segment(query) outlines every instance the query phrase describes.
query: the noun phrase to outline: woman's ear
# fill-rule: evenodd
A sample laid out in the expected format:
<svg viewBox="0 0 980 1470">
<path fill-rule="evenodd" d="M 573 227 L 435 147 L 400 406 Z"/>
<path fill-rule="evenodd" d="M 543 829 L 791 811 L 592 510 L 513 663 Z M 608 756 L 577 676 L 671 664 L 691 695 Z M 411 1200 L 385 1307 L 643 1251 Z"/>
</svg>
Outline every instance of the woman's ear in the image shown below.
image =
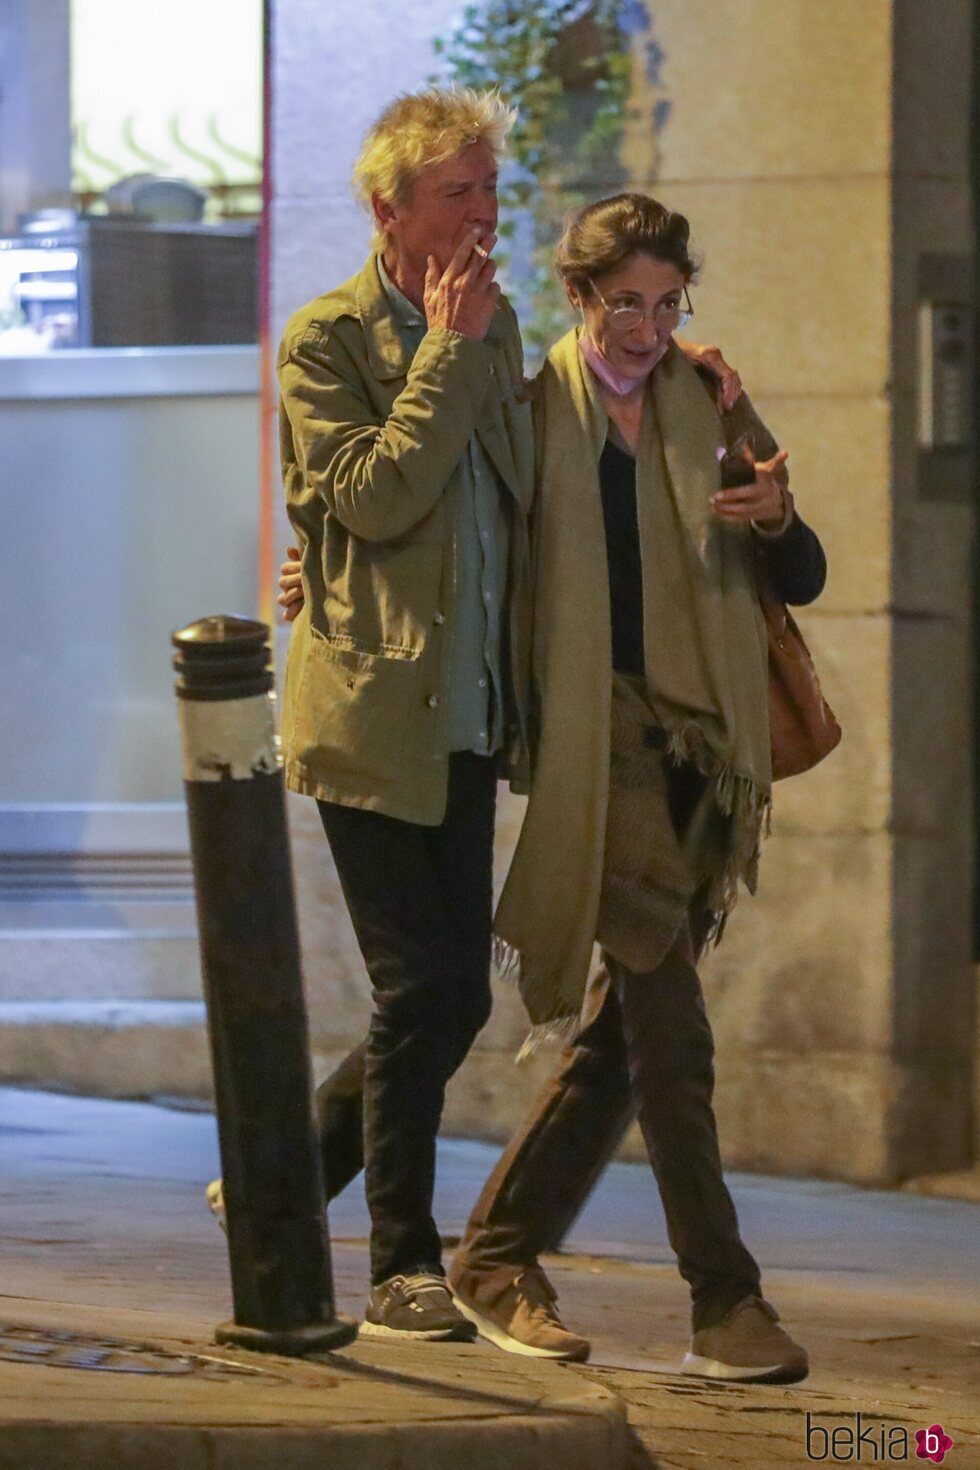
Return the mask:
<svg viewBox="0 0 980 1470">
<path fill-rule="evenodd" d="M 573 308 L 577 310 L 582 308 L 583 303 L 581 294 L 576 286 L 570 280 L 564 283 L 567 296 Z"/>
</svg>

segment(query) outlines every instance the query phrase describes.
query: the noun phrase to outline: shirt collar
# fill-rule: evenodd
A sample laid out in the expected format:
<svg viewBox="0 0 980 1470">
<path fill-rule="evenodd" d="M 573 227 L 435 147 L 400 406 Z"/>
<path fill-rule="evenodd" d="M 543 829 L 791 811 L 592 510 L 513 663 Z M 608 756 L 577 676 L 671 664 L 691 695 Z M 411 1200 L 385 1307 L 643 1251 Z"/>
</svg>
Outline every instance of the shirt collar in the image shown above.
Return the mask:
<svg viewBox="0 0 980 1470">
<path fill-rule="evenodd" d="M 379 274 L 383 289 L 390 303 L 394 319 L 399 325 L 409 327 L 427 326 L 426 318 L 392 281 L 385 267 L 382 255 L 379 253 L 377 260 Z"/>
</svg>

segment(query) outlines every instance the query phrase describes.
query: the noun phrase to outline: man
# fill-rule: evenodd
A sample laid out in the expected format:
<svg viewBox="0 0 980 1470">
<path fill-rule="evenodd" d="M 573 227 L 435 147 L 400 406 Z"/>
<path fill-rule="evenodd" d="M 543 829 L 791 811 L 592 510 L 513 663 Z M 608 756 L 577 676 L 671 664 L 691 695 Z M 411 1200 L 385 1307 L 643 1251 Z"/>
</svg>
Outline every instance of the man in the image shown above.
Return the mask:
<svg viewBox="0 0 980 1470">
<path fill-rule="evenodd" d="M 434 89 L 393 102 L 368 134 L 354 177 L 376 223 L 375 247 L 359 275 L 301 309 L 288 323 L 279 357 L 282 462 L 289 514 L 301 547 L 304 607 L 292 636 L 287 663 L 282 729 L 288 787 L 315 797 L 374 993 L 368 1039 L 324 1087 L 319 1098 L 327 1195 L 331 1198 L 360 1169 L 363 1089 L 363 1156 L 371 1221 L 371 1286 L 363 1332 L 434 1340 L 475 1335 L 447 1291 L 432 1208 L 436 1138 L 447 1084 L 489 1016 L 493 825 L 498 761 L 505 747 L 522 748 L 522 605 L 528 575 L 526 517 L 531 495 L 532 443 L 517 320 L 494 280 L 497 160 L 514 115 L 495 95 Z"/>
</svg>

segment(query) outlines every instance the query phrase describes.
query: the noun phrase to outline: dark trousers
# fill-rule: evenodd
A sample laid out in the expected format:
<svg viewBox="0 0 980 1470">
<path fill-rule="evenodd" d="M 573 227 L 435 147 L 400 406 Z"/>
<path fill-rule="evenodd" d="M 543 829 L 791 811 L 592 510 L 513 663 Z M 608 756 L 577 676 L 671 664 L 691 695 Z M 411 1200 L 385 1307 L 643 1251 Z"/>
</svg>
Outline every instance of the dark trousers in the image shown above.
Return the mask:
<svg viewBox="0 0 980 1470">
<path fill-rule="evenodd" d="M 358 943 L 371 981 L 374 1006 L 366 1042 L 354 1051 L 320 1089 L 317 1097 L 327 1198 L 332 1198 L 365 1164 L 367 1200 L 371 1216 L 371 1270 L 374 1284 L 400 1271 L 441 1265 L 441 1244 L 432 1215 L 436 1142 L 446 1086 L 489 1017 L 493 839 L 496 786 L 495 760 L 467 752 L 450 756 L 447 811 L 440 827 L 426 827 L 364 810 L 323 802 L 318 804 Z"/>
<path fill-rule="evenodd" d="M 633 974 L 606 954 L 605 969 L 590 989 L 585 1026 L 563 1055 L 558 1070 L 541 1094 L 531 1117 L 504 1151 L 471 1216 L 457 1259 L 462 1268 L 489 1272 L 506 1265 L 531 1265 L 542 1252 L 557 1248 L 636 1115 L 664 1205 L 669 1240 L 692 1294 L 694 1330 L 714 1324 L 745 1296 L 760 1293 L 760 1269 L 741 1241 L 735 1208 L 724 1181 L 713 1109 L 713 1042 L 689 935 L 686 931 L 658 968 L 650 974 Z"/>
</svg>

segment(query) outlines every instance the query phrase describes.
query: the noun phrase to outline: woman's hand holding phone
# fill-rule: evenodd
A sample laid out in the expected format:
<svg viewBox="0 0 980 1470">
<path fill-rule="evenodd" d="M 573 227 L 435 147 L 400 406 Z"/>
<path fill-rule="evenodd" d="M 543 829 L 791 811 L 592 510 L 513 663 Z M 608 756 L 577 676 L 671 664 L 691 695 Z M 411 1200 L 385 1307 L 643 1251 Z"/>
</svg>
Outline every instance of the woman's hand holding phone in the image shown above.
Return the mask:
<svg viewBox="0 0 980 1470">
<path fill-rule="evenodd" d="M 780 530 L 786 517 L 788 476 L 785 466 L 789 454 L 782 450 L 767 461 L 755 461 L 751 434 L 745 434 L 731 446 L 720 461 L 722 489 L 712 497 L 712 508 L 718 519 L 727 524 L 752 523 L 766 531 Z"/>
</svg>

